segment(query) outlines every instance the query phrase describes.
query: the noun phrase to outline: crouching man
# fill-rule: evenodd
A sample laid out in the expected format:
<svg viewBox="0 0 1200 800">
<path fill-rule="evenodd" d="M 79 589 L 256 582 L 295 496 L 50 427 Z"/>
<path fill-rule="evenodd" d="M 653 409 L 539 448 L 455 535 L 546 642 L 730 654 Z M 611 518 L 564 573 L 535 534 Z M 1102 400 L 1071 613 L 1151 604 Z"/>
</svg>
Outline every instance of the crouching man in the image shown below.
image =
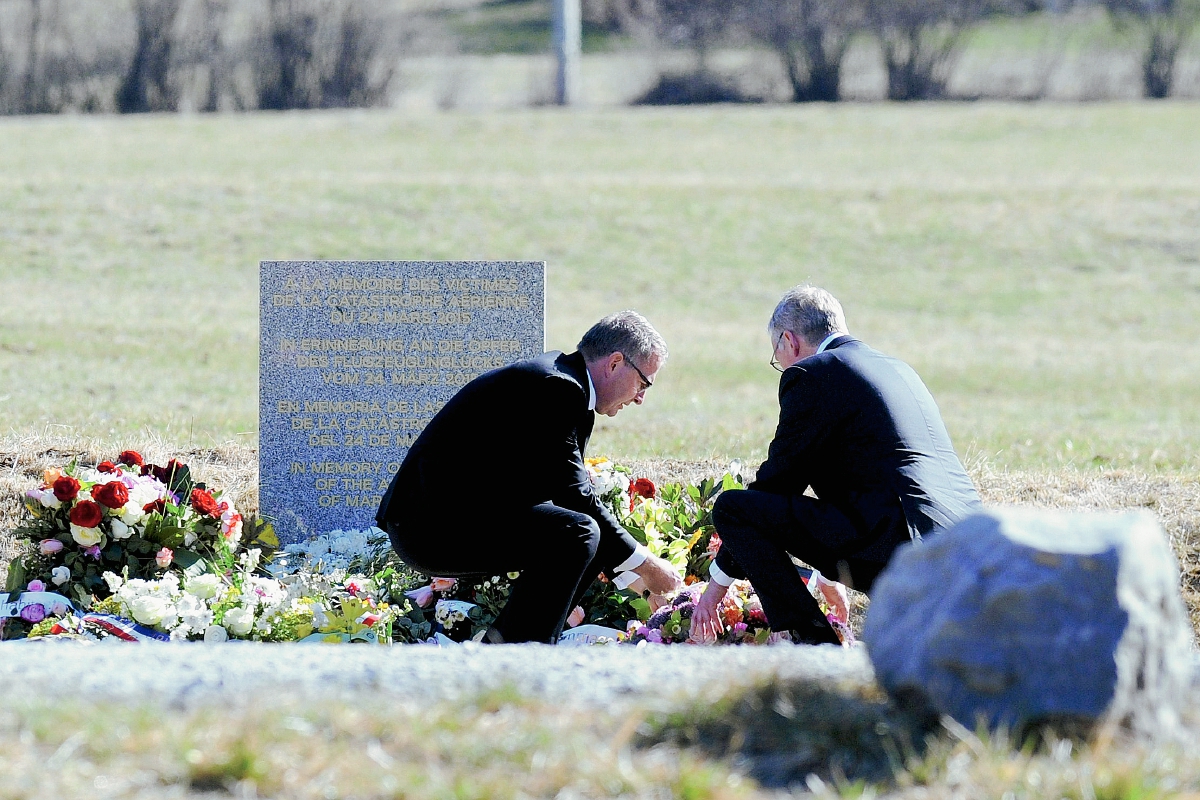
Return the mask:
<svg viewBox="0 0 1200 800">
<path fill-rule="evenodd" d="M 782 372 L 779 389 L 780 416 L 775 436 L 754 481 L 744 490 L 727 491 L 718 497 L 712 517 L 723 544 L 710 569 L 710 580 L 693 616 L 693 628 L 708 637 L 719 632 L 718 607 L 733 579 L 748 578 L 755 588 L 773 631 L 789 631 L 793 642 L 819 644 L 840 641 L 792 564 L 792 555 L 843 584 L 867 593 L 899 545 L 934 533 L 981 509 L 979 498 L 952 445 L 937 406 L 923 382 L 907 364 L 876 351 L 848 334 L 841 304 L 825 290 L 803 284 L 788 291 L 775 308 L 768 329 L 773 350 L 771 365 Z"/>
<path fill-rule="evenodd" d="M 488 372 L 466 385 L 437 413 L 413 444 L 381 502 L 377 518 L 400 558 L 423 573 L 448 577 L 492 575 L 520 571 L 506 606 L 485 634 L 484 642 L 557 642 L 570 611 L 601 572 L 623 583 L 633 581 L 655 593 L 670 593 L 682 585 L 677 571 L 636 543 L 595 495 L 582 459 L 598 412 L 612 417 L 629 404 L 640 405 L 668 355 L 664 340 L 642 315 L 627 311 L 609 315 L 586 332 L 574 353 L 553 352 Z"/>
</svg>

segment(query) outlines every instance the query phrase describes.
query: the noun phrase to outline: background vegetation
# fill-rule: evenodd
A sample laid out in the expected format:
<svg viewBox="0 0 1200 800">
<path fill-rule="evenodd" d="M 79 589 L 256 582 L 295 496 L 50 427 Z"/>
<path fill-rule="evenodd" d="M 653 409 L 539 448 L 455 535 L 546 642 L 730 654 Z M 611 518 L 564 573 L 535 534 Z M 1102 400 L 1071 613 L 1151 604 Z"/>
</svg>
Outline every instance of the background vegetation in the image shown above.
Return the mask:
<svg viewBox="0 0 1200 800">
<path fill-rule="evenodd" d="M 1196 96 L 1200 91 L 1200 65 L 1193 42 L 1200 15 L 1200 0 L 582 0 L 586 53 L 583 97 L 588 104 L 825 101 L 847 99 L 921 100 L 995 98 L 1011 99 Z M 415 94 L 440 107 L 490 103 L 533 105 L 549 102 L 551 0 L 0 0 L 0 114 L 81 112 L 212 111 L 407 106 Z"/>
</svg>

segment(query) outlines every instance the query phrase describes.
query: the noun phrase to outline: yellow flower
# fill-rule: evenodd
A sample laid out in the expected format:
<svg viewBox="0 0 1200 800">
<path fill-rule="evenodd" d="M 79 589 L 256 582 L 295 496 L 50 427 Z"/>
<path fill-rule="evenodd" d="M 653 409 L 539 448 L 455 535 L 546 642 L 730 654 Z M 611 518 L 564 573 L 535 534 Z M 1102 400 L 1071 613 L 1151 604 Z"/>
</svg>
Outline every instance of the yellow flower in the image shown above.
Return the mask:
<svg viewBox="0 0 1200 800">
<path fill-rule="evenodd" d="M 609 459 L 606 457 L 588 457 L 584 459 L 586 465 L 594 467 L 603 464 L 608 463 Z"/>
</svg>

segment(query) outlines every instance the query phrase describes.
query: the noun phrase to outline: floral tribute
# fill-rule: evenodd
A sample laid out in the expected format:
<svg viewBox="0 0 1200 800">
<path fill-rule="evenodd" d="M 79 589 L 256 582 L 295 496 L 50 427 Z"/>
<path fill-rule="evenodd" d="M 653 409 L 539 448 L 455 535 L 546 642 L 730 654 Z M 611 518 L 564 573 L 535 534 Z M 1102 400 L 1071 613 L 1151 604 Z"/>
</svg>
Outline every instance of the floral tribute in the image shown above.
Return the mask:
<svg viewBox="0 0 1200 800">
<path fill-rule="evenodd" d="M 172 459 L 165 467 L 147 464 L 136 451 L 126 451 L 89 469 L 74 462 L 61 469 L 46 470 L 41 485 L 26 493 L 27 518 L 15 532 L 24 551 L 10 564 L 5 599 L 20 604 L 19 616 L 4 620 L 3 638 L 49 635 L 89 638 L 293 641 L 300 640 L 389 642 L 395 612 L 372 579 L 335 569 L 266 570 L 267 560 L 278 546 L 270 526 L 260 521 L 247 522 L 220 493 L 193 481 L 188 466 Z M 20 602 L 23 595 L 35 601 Z"/>
<path fill-rule="evenodd" d="M 330 531 L 280 550 L 268 522 L 244 518 L 222 493 L 194 481 L 187 465 L 172 459 L 164 467 L 146 463 L 137 452 L 129 451 L 89 468 L 75 463 L 46 471 L 39 486 L 26 493 L 27 517 L 15 532 L 22 551 L 9 567 L 7 593 L 0 601 L 12 614 L 0 620 L 0 639 L 39 636 L 149 640 L 371 642 L 479 641 L 507 602 L 516 572 L 473 579 L 427 576 L 414 571 L 394 556 L 386 535 L 379 529 Z M 707 478 L 697 484 L 658 484 L 604 458 L 591 458 L 586 464 L 595 492 L 636 540 L 677 567 L 686 587 L 673 598 L 641 594 L 637 585 L 621 590 L 601 575 L 569 618 L 568 626 L 594 625 L 620 632 L 617 640 L 641 645 L 691 643 L 691 618 L 720 542 L 712 523 L 711 508 L 720 492 L 742 486 L 738 461 L 719 479 Z M 750 583 L 739 581 L 732 586 L 722 603 L 720 644 L 771 644 L 784 637 L 772 631 Z M 850 628 L 833 613 L 821 592 L 813 591 L 845 644 L 854 642 Z"/>
<path fill-rule="evenodd" d="M 742 487 L 739 461 L 720 479 L 707 478 L 697 485 L 671 484 L 657 486 L 648 478 L 632 476 L 631 470 L 602 457 L 585 460 L 595 493 L 607 504 L 629 533 L 653 554 L 671 562 L 684 577 L 685 589 L 673 598 L 645 597 L 631 589 L 620 590 L 601 576 L 569 619 L 568 625 L 592 624 L 623 631 L 622 641 L 670 644 L 691 642 L 690 616 L 707 580 L 709 564 L 719 550 L 721 541 L 712 524 L 712 506 L 721 491 Z M 412 609 L 398 620 L 397 640 L 422 641 L 436 632 L 456 641 L 479 640 L 505 603 L 517 573 L 490 576 L 480 582 L 449 578 L 429 578 L 408 572 L 422 584 L 406 590 Z M 720 612 L 725 629 L 717 644 L 773 644 L 786 635 L 772 632 L 756 595 L 748 581 L 737 581 L 725 596 Z M 837 618 L 820 593 L 813 593 L 845 645 L 855 641 L 849 626 Z"/>
</svg>

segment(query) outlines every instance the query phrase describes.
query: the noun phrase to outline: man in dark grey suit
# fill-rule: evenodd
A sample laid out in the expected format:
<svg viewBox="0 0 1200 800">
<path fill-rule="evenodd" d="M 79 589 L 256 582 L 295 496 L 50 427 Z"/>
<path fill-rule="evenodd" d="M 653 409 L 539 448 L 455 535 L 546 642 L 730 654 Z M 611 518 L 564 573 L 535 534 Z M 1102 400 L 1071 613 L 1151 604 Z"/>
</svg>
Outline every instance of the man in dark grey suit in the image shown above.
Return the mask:
<svg viewBox="0 0 1200 800">
<path fill-rule="evenodd" d="M 747 577 L 755 588 L 773 631 L 789 631 L 794 642 L 837 643 L 837 636 L 804 585 L 790 557 L 794 556 L 842 584 L 867 592 L 898 546 L 941 530 L 981 508 L 979 498 L 952 445 L 936 404 L 920 378 L 907 364 L 878 352 L 848 334 L 841 304 L 825 290 L 803 284 L 788 291 L 776 307 L 768 328 L 774 350 L 771 363 L 782 372 L 779 389 L 780 419 L 768 455 L 748 489 L 722 493 L 713 510 L 713 521 L 723 544 L 710 569 L 710 582 L 695 612 L 693 628 L 705 635 L 718 631 L 717 608 L 732 580 Z"/>
<path fill-rule="evenodd" d="M 681 579 L 673 567 L 635 542 L 594 493 L 582 459 L 598 412 L 612 417 L 628 404 L 640 405 L 668 354 L 663 338 L 637 312 L 627 311 L 607 316 L 584 334 L 575 353 L 551 352 L 483 374 L 465 386 L 434 417 L 414 442 L 381 502 L 377 518 L 402 560 L 426 574 L 450 577 L 520 573 L 507 604 L 485 636 L 485 642 L 557 642 L 567 616 L 597 575 L 604 572 L 620 586 L 631 583 L 661 594 L 681 587 Z"/>
</svg>

